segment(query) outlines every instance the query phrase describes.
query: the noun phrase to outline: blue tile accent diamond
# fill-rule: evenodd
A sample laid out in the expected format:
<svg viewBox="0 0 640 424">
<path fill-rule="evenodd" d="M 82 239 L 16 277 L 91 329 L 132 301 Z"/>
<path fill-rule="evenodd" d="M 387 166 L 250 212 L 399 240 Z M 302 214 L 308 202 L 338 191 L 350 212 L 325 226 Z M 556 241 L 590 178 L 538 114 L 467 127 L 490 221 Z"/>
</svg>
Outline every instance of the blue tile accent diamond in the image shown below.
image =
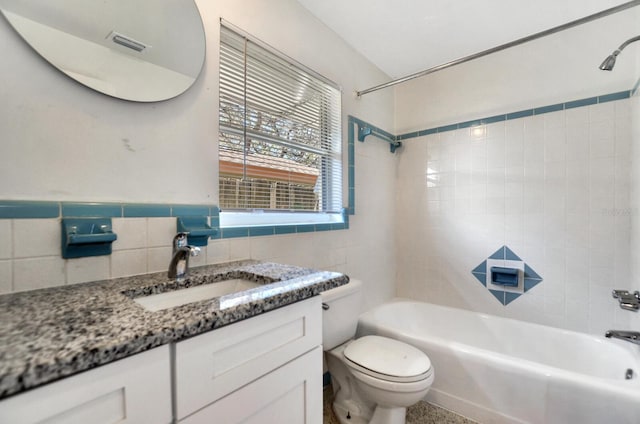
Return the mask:
<svg viewBox="0 0 640 424">
<path fill-rule="evenodd" d="M 487 259 L 474 268 L 471 273 L 483 286 L 487 287 L 490 293 L 501 303 L 506 306 L 512 302 L 532 288 L 541 283 L 543 279 L 513 251 L 508 246 L 504 245 L 497 250 Z M 494 261 L 507 261 L 520 262 L 520 269 L 524 266 L 524 271 L 519 271 L 524 278 L 521 282 L 522 285 L 514 284 L 514 287 L 503 290 L 492 289 L 495 285 L 490 284 L 487 280 L 488 274 L 488 261 L 492 259 L 492 270 L 495 263 L 497 267 L 502 266 Z M 512 267 L 517 265 L 508 265 Z"/>
</svg>

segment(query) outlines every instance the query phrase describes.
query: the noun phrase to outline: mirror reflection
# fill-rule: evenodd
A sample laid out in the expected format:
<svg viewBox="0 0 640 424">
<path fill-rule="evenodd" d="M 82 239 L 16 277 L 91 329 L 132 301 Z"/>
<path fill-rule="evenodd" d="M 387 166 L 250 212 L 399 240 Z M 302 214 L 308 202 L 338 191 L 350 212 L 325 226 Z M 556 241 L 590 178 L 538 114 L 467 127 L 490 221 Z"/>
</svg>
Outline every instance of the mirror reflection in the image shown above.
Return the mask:
<svg viewBox="0 0 640 424">
<path fill-rule="evenodd" d="M 201 18 L 193 0 L 137 0 L 133 1 L 111 0 L 94 1 L 80 0 L 0 0 L 0 10 L 7 20 L 29 45 L 54 66 L 75 80 L 104 94 L 127 100 L 147 102 L 165 100 L 181 94 L 193 84 L 202 69 L 205 55 L 205 36 Z"/>
</svg>

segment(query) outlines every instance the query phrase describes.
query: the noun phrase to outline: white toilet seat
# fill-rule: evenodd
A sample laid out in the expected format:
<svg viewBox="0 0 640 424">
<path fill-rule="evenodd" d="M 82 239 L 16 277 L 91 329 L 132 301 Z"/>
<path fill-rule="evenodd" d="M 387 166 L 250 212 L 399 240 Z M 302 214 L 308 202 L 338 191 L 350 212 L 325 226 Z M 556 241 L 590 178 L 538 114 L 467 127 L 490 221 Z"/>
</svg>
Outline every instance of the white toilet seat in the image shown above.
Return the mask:
<svg viewBox="0 0 640 424">
<path fill-rule="evenodd" d="M 360 373 L 386 382 L 399 383 L 408 383 L 419 382 L 429 378 L 432 373 L 432 368 L 428 356 L 418 349 L 401 341 L 379 336 L 367 336 L 351 341 L 344 350 L 345 362 L 349 368 Z"/>
</svg>

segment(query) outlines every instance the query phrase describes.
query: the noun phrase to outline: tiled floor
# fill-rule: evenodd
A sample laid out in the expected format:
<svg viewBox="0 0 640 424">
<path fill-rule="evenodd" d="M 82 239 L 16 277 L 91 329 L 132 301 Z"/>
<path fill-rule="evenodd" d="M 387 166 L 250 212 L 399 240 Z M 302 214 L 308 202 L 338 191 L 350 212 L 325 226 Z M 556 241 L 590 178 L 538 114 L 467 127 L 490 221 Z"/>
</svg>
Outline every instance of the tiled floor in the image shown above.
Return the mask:
<svg viewBox="0 0 640 424">
<path fill-rule="evenodd" d="M 477 424 L 476 422 L 463 417 L 441 408 L 437 407 L 426 402 L 420 402 L 407 410 L 407 424 Z M 333 393 L 330 385 L 323 391 L 324 405 L 324 409 L 323 424 L 339 424 L 338 420 L 335 416 L 331 407 L 333 397 Z"/>
</svg>

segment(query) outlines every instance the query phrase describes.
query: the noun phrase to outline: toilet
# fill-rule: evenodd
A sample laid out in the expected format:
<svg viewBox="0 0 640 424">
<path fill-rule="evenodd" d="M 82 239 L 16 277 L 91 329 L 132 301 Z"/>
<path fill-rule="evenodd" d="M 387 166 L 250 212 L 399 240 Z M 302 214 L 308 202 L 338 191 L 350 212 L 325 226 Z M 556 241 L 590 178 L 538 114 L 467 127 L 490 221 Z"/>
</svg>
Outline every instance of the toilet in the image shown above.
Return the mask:
<svg viewBox="0 0 640 424">
<path fill-rule="evenodd" d="M 334 395 L 333 409 L 341 424 L 405 424 L 406 407 L 416 403 L 425 397 L 433 382 L 434 373 L 428 356 L 418 349 L 406 343 L 381 336 L 366 336 L 355 339 L 358 317 L 361 311 L 362 291 L 362 281 L 352 280 L 347 284 L 321 293 L 323 305 L 323 347 L 325 351 L 328 370 L 331 376 Z"/>
</svg>

